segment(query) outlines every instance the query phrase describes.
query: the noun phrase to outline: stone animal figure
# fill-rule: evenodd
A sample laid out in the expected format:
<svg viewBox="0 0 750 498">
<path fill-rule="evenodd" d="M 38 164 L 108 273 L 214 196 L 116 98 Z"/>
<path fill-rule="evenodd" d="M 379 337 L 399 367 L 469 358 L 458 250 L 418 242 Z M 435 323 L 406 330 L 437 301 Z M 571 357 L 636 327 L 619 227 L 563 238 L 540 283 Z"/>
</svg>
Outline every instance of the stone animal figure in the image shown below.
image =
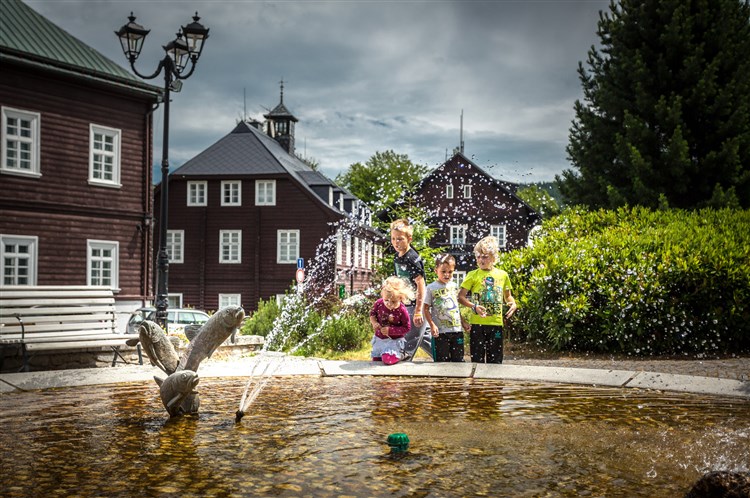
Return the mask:
<svg viewBox="0 0 750 498">
<path fill-rule="evenodd" d="M 196 335 L 190 342 L 187 349 L 180 360 L 178 370 L 186 370 L 197 371 L 200 364 L 203 360 L 211 356 L 214 352 L 241 324 L 245 317 L 244 309 L 239 306 L 227 306 L 213 314 L 210 318 L 201 328 Z"/>
<path fill-rule="evenodd" d="M 180 370 L 170 375 L 165 379 L 155 376 L 154 379 L 160 388 L 160 395 L 163 405 L 171 417 L 173 417 L 187 413 L 192 413 L 197 412 L 198 407 L 194 405 L 198 399 L 195 389 L 199 381 L 198 375 L 194 371 L 186 370 Z"/>
<path fill-rule="evenodd" d="M 172 374 L 176 371 L 179 364 L 179 356 L 169 338 L 162 328 L 156 322 L 145 320 L 139 325 L 139 339 L 142 345 L 144 351 L 148 357 L 152 365 L 156 366 L 162 370 L 168 375 Z"/>
</svg>

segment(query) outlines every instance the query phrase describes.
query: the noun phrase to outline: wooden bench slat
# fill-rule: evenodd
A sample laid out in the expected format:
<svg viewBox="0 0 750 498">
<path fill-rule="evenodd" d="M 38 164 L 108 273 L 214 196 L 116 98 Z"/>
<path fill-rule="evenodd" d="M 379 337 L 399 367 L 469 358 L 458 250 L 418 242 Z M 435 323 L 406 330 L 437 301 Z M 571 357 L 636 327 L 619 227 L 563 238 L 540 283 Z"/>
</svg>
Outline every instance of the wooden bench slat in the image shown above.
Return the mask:
<svg viewBox="0 0 750 498">
<path fill-rule="evenodd" d="M 113 321 L 113 311 L 109 310 L 100 312 L 88 312 L 84 309 L 79 309 L 77 314 L 60 314 L 54 313 L 49 315 L 25 316 L 21 314 L 21 320 L 26 328 L 36 325 L 55 323 L 94 323 L 100 321 Z M 20 326 L 21 322 L 15 317 L 3 317 L 1 321 L 5 327 Z"/>
<path fill-rule="evenodd" d="M 51 343 L 30 343 L 25 346 L 30 351 L 50 351 L 76 349 L 90 349 L 113 346 L 121 346 L 125 345 L 125 340 L 121 339 L 114 339 L 110 340 L 82 341 L 59 342 Z"/>
<path fill-rule="evenodd" d="M 125 340 L 138 337 L 134 334 L 119 334 L 103 332 L 97 333 L 86 333 L 71 335 L 36 335 L 32 337 L 22 339 L 26 344 L 36 343 L 62 342 L 81 341 L 89 341 L 110 339 Z M 0 338 L 0 344 L 18 344 L 21 340 L 20 336 L 16 337 L 10 337 Z"/>
<path fill-rule="evenodd" d="M 26 321 L 32 317 L 50 315 L 66 315 L 88 313 L 99 313 L 103 312 L 114 313 L 118 313 L 113 305 L 102 305 L 97 304 L 84 307 L 77 306 L 40 308 L 23 308 L 21 307 L 0 309 L 0 323 L 8 323 L 17 322 L 16 314 L 20 314 L 23 320 Z"/>
<path fill-rule="evenodd" d="M 30 297 L 19 299 L 12 299 L 10 300 L 0 297 L 0 299 L 3 303 L 3 308 L 15 308 L 19 307 L 28 308 L 43 308 L 53 306 L 84 307 L 88 305 L 115 304 L 114 296 L 110 295 L 109 297 L 89 298 L 82 299 L 66 298 L 52 298 L 46 299 Z"/>
<path fill-rule="evenodd" d="M 83 298 L 89 296 L 93 297 L 112 296 L 112 290 L 104 286 L 73 286 L 69 287 L 63 286 L 2 286 L 0 289 L 0 299 L 11 299 L 24 298 L 33 296 L 54 297 L 63 297 L 76 296 Z"/>
</svg>

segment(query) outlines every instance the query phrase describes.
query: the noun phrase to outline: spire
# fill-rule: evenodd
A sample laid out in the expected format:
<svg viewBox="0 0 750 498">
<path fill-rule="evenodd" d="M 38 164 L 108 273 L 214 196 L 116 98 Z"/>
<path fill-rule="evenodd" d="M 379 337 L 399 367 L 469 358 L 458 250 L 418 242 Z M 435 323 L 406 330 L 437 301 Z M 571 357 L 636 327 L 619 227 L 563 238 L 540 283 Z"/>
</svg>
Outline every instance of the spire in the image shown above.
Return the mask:
<svg viewBox="0 0 750 498">
<path fill-rule="evenodd" d="M 464 152 L 463 128 L 463 109 L 461 110 L 460 123 L 460 138 L 459 149 L 461 154 L 465 153 Z"/>
<path fill-rule="evenodd" d="M 274 138 L 288 153 L 293 154 L 295 146 L 294 141 L 294 124 L 298 121 L 285 106 L 283 102 L 284 86 L 283 78 L 280 82 L 280 102 L 276 107 L 264 116 L 268 121 L 271 130 L 268 134 Z"/>
<path fill-rule="evenodd" d="M 284 85 L 283 76 L 280 82 L 280 104 L 283 105 L 284 87 Z"/>
</svg>

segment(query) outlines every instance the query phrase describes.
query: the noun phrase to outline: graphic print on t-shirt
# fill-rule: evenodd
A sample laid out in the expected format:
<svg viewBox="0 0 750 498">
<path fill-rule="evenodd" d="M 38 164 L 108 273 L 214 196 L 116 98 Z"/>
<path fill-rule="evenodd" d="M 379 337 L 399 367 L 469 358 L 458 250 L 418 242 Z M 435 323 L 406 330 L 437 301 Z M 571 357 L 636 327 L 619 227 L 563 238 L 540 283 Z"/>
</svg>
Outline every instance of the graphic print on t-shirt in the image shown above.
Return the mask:
<svg viewBox="0 0 750 498">
<path fill-rule="evenodd" d="M 454 328 L 460 326 L 460 314 L 453 311 L 458 309 L 458 305 L 455 298 L 455 291 L 451 292 L 447 287 L 440 289 L 433 290 L 433 305 L 436 312 L 435 320 L 440 328 Z"/>
<path fill-rule="evenodd" d="M 493 277 L 488 275 L 484 280 L 482 288 L 477 296 L 478 303 L 486 309 L 487 315 L 502 315 L 502 295 L 501 290 L 495 287 L 495 281 Z"/>
</svg>

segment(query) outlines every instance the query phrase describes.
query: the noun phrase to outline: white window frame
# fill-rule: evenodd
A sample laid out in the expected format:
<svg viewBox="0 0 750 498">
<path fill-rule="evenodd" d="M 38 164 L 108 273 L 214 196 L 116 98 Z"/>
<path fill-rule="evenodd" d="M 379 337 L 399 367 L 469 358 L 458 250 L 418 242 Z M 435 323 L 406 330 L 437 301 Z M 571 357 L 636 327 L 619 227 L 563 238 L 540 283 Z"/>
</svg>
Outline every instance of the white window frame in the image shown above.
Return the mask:
<svg viewBox="0 0 750 498">
<path fill-rule="evenodd" d="M 352 237 L 348 236 L 346 240 L 346 244 L 345 251 L 346 255 L 344 264 L 348 266 L 352 266 Z"/>
<path fill-rule="evenodd" d="M 299 259 L 300 243 L 300 229 L 288 230 L 281 230 L 277 230 L 277 264 L 296 264 L 298 257 Z M 290 240 L 293 235 L 294 241 Z"/>
<path fill-rule="evenodd" d="M 507 235 L 507 225 L 503 224 L 496 225 L 491 225 L 490 230 L 490 235 L 496 237 L 499 243 L 499 247 L 502 248 L 506 247 Z"/>
<path fill-rule="evenodd" d="M 449 225 L 449 244 L 452 245 L 466 244 L 467 225 Z"/>
<path fill-rule="evenodd" d="M 454 189 L 452 184 L 447 184 L 446 186 L 446 190 L 445 194 L 447 199 L 453 199 L 454 197 Z"/>
<path fill-rule="evenodd" d="M 461 284 L 464 280 L 466 277 L 467 272 L 465 271 L 460 271 L 456 270 L 453 274 L 452 279 L 456 284 L 459 289 L 461 285 Z"/>
<path fill-rule="evenodd" d="M 228 306 L 241 306 L 241 294 L 224 294 L 220 293 L 218 296 L 218 308 L 221 309 Z"/>
<path fill-rule="evenodd" d="M 108 286 L 114 290 L 119 290 L 119 241 L 114 241 L 87 239 L 87 285 L 92 286 L 104 285 Z M 111 273 L 109 284 L 105 282 L 106 279 L 101 275 L 95 280 L 93 273 L 95 269 L 96 263 L 103 263 L 110 262 L 111 266 L 109 269 Z M 103 250 L 112 252 L 111 257 L 94 256 L 93 250 Z M 103 267 L 97 270 L 103 272 Z"/>
<path fill-rule="evenodd" d="M 465 184 L 467 185 L 463 185 L 463 196 L 466 200 L 472 197 L 472 185 L 470 184 Z"/>
<path fill-rule="evenodd" d="M 23 176 L 41 177 L 40 152 L 40 128 L 41 114 L 3 106 L 1 108 L 2 120 L 0 134 L 1 141 L 0 148 L 2 150 L 0 166 L 0 173 Z M 8 123 L 10 119 L 29 122 L 28 131 L 29 137 L 18 134 L 9 134 Z M 10 158 L 8 143 L 10 142 L 15 146 L 16 158 Z M 26 149 L 23 153 L 29 155 L 25 160 L 20 157 L 22 147 Z M 21 168 L 19 162 L 28 163 L 28 168 Z M 9 160 L 13 161 L 15 165 L 9 165 Z"/>
<path fill-rule="evenodd" d="M 337 231 L 336 238 L 336 264 L 343 264 L 343 236 L 341 231 Z"/>
<path fill-rule="evenodd" d="M 184 263 L 184 245 L 185 237 L 184 239 L 185 230 L 167 230 L 167 237 L 166 248 L 168 256 L 168 260 L 170 264 L 175 263 Z"/>
<path fill-rule="evenodd" d="M 255 185 L 255 206 L 276 206 L 276 180 L 256 180 Z"/>
<path fill-rule="evenodd" d="M 118 129 L 92 124 L 90 124 L 89 149 L 89 184 L 112 187 L 120 187 L 121 141 L 122 131 Z M 95 147 L 102 142 L 96 138 L 99 137 L 111 139 L 111 144 L 112 150 L 107 150 Z M 105 159 L 111 159 L 111 179 L 104 178 Z"/>
<path fill-rule="evenodd" d="M 187 181 L 187 206 L 207 206 L 207 181 Z"/>
<path fill-rule="evenodd" d="M 37 285 L 38 261 L 38 236 L 32 236 L 12 235 L 6 234 L 0 234 L 0 274 L 2 278 L 0 281 L 0 285 Z M 25 277 L 26 283 L 19 283 L 18 264 L 22 260 L 27 261 L 27 274 Z M 18 252 L 10 253 L 6 252 L 6 245 L 23 246 L 28 247 L 25 256 Z M 9 269 L 6 265 L 7 260 L 13 260 L 14 262 Z M 8 276 L 12 277 L 13 282 L 6 282 L 5 280 Z M 10 269 L 14 270 L 12 275 L 7 274 Z"/>
<path fill-rule="evenodd" d="M 221 206 L 242 206 L 242 182 L 237 180 L 221 181 Z"/>
<path fill-rule="evenodd" d="M 183 293 L 168 293 L 168 308 L 183 308 Z"/>
<path fill-rule="evenodd" d="M 242 248 L 242 230 L 220 230 L 219 235 L 219 264 L 241 264 Z"/>
<path fill-rule="evenodd" d="M 354 237 L 353 243 L 354 242 L 353 266 L 355 267 L 359 267 L 361 266 L 360 261 L 360 240 L 358 237 Z"/>
</svg>

